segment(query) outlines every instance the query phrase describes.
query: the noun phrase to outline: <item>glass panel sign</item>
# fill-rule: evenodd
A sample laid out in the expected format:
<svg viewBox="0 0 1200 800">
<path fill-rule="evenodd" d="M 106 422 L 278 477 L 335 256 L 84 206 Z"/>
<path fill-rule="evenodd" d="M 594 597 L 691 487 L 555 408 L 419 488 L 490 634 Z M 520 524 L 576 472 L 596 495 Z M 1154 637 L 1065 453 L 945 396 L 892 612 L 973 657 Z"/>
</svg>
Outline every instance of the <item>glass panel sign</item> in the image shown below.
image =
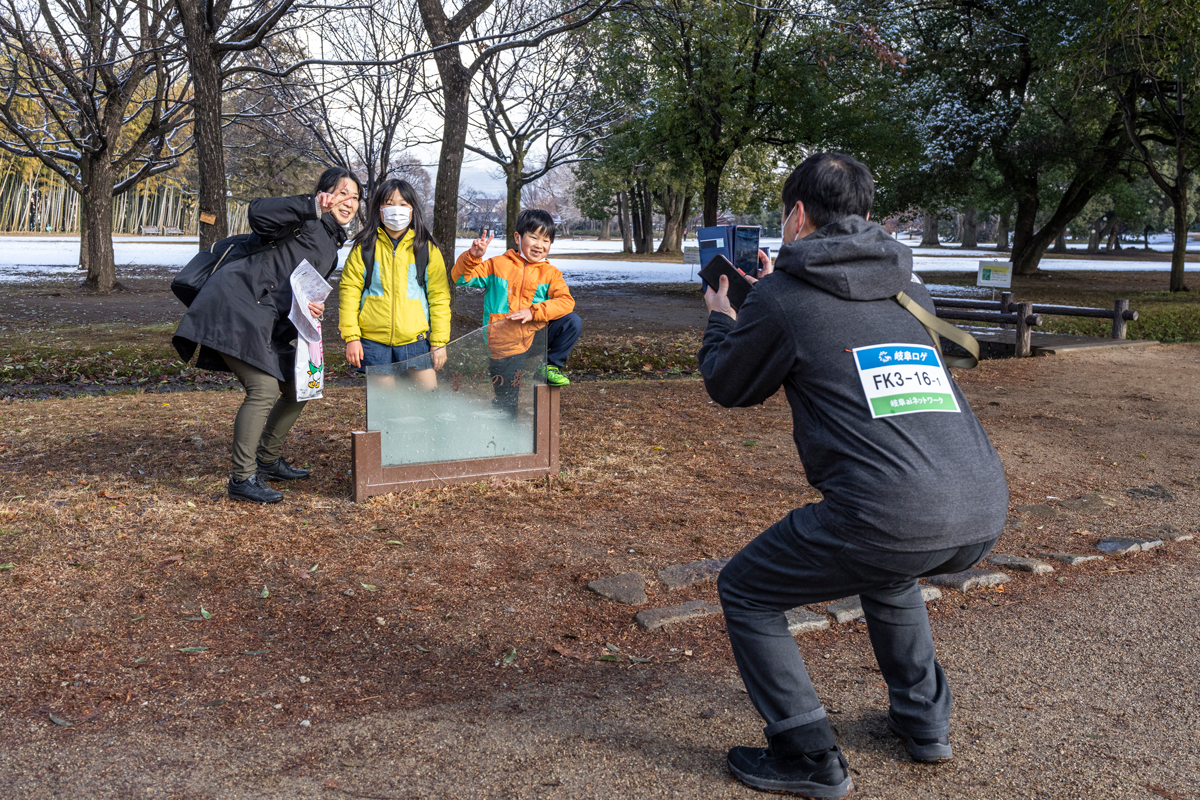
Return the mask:
<svg viewBox="0 0 1200 800">
<path fill-rule="evenodd" d="M 381 467 L 531 454 L 535 452 L 534 386 L 545 383 L 546 339 L 545 328 L 536 334 L 520 323 L 501 321 L 469 333 L 445 346 L 445 363 L 435 368 L 435 353 L 392 364 L 367 367 L 367 430 L 381 432 Z"/>
</svg>

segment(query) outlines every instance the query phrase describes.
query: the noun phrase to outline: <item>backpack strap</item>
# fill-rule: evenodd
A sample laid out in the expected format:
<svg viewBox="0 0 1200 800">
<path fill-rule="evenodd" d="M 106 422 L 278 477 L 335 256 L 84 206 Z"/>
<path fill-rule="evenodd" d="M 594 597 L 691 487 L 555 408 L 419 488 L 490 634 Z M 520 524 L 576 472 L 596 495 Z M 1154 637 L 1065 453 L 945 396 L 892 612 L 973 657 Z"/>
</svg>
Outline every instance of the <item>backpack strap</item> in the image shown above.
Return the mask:
<svg viewBox="0 0 1200 800">
<path fill-rule="evenodd" d="M 925 328 L 931 337 L 936 350 L 946 365 L 966 369 L 972 369 L 977 366 L 980 352 L 978 342 L 969 334 L 955 326 L 936 317 L 903 292 L 899 292 L 894 298 L 903 308 L 911 313 Z M 939 335 L 943 336 L 964 348 L 970 355 L 965 358 L 944 355 L 941 349 Z"/>
<path fill-rule="evenodd" d="M 417 271 L 417 281 L 419 286 L 424 290 L 426 286 L 426 276 L 429 257 L 429 249 L 430 245 L 428 240 L 426 240 L 424 247 L 418 249 L 415 255 Z"/>
<path fill-rule="evenodd" d="M 364 278 L 362 292 L 360 299 L 360 311 L 365 301 L 366 295 L 373 279 L 375 264 L 374 254 L 378 230 L 376 230 L 376 237 L 370 239 L 359 246 L 361 259 L 364 265 Z"/>
</svg>

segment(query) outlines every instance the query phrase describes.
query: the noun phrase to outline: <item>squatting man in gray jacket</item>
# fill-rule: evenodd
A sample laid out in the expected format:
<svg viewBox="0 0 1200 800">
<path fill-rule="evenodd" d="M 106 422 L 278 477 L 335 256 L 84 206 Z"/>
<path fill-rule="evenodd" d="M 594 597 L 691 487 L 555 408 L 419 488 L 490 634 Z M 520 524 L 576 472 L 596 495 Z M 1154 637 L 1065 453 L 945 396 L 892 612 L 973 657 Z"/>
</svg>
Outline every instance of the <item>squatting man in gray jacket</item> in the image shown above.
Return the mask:
<svg viewBox="0 0 1200 800">
<path fill-rule="evenodd" d="M 923 325 L 894 298 L 902 291 L 932 314 L 934 306 L 922 282 L 913 274 L 910 250 L 868 219 L 875 189 L 869 169 L 849 156 L 824 152 L 807 158 L 785 182 L 783 240 L 773 271 L 768 266 L 738 312 L 729 305 L 726 279 L 704 295 L 710 315 L 698 358 L 708 395 L 725 407 L 764 403 L 782 386 L 792 410 L 795 440 L 807 480 L 823 494 L 823 501 L 794 510 L 745 546 L 722 571 L 718 586 L 734 657 L 751 700 L 765 721 L 768 747 L 733 747 L 727 756 L 730 772 L 750 787 L 818 798 L 842 798 L 854 785 L 783 613 L 795 607 L 859 594 L 872 645 L 890 696 L 887 723 L 918 762 L 949 760 L 950 689 L 936 657 L 929 621 L 917 578 L 969 568 L 986 556 L 1000 535 L 1007 511 L 1008 490 L 1000 460 Z"/>
</svg>

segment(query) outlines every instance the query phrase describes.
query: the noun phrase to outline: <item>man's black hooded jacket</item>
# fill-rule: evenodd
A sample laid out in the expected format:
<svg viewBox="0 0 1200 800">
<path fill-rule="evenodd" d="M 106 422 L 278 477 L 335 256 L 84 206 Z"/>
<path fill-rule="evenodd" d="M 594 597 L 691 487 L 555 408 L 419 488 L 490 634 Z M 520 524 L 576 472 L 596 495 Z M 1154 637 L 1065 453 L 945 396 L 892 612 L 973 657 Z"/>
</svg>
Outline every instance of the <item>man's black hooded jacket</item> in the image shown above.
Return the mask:
<svg viewBox="0 0 1200 800">
<path fill-rule="evenodd" d="M 808 481 L 825 495 L 818 507 L 820 523 L 842 539 L 870 547 L 905 552 L 930 551 L 981 542 L 999 537 L 1007 514 L 1008 490 L 1000 459 L 958 387 L 950 381 L 960 412 L 910 413 L 873 419 L 852 350 L 869 345 L 906 343 L 931 346 L 932 340 L 920 322 L 893 299 L 901 290 L 932 313 L 935 308 L 924 285 L 913 275 L 911 251 L 875 224 L 854 215 L 780 248 L 773 273 L 756 284 L 735 320 L 719 312 L 711 313 L 698 358 L 708 395 L 725 407 L 761 404 L 783 386 L 792 409 L 795 440 Z"/>
</svg>

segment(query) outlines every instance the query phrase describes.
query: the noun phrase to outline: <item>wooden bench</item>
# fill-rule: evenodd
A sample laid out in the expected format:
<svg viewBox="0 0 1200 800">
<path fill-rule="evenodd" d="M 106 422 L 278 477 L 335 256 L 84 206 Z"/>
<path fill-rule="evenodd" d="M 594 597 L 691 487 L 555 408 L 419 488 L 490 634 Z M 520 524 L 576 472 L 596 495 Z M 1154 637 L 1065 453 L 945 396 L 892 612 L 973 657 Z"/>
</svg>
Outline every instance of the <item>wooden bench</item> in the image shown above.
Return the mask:
<svg viewBox="0 0 1200 800">
<path fill-rule="evenodd" d="M 176 227 L 165 227 L 161 230 L 163 235 L 172 235 L 179 236 L 184 235 L 184 231 L 180 228 Z"/>
<path fill-rule="evenodd" d="M 145 236 L 152 235 L 157 235 L 160 233 L 160 229 L 156 226 L 140 225 L 141 235 Z"/>
</svg>

